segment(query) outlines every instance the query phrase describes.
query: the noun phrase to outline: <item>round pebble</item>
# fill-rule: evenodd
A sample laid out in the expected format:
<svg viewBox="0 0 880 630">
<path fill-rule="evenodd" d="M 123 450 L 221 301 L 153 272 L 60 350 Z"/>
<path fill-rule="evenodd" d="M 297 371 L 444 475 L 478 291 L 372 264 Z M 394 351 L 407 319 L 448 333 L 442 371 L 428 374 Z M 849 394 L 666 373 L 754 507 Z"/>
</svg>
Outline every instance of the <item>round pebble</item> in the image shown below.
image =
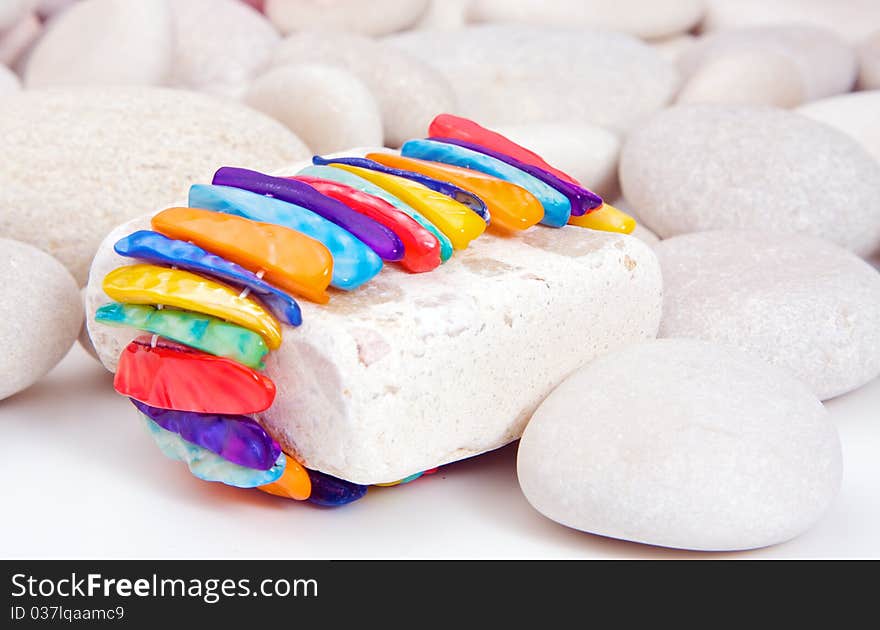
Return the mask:
<svg viewBox="0 0 880 630">
<path fill-rule="evenodd" d="M 809 103 L 798 108 L 797 112 L 815 120 L 833 127 L 849 135 L 863 146 L 880 164 L 880 90 L 873 90 L 842 95 Z"/>
<path fill-rule="evenodd" d="M 790 372 L 804 383 L 821 399 L 828 399 L 860 387 L 880 374 L 880 276 L 868 263 L 832 243 L 803 235 L 776 236 L 758 231 L 719 231 L 686 234 L 662 241 L 655 247 L 664 273 L 664 309 L 659 336 L 696 338 L 738 347 Z"/>
<path fill-rule="evenodd" d="M 430 0 L 428 7 L 425 12 L 413 27 L 417 29 L 434 30 L 450 30 L 464 27 L 468 20 L 468 12 L 472 0 Z"/>
<path fill-rule="evenodd" d="M 6 30 L 14 25 L 30 11 L 32 0 L 3 0 L 0 4 L 0 31 Z"/>
<path fill-rule="evenodd" d="M 16 92 L 20 90 L 20 83 L 18 77 L 10 70 L 6 66 L 0 65 L 0 95 L 12 92 Z"/>
<path fill-rule="evenodd" d="M 335 0 L 331 2 L 316 2 L 312 0 L 265 0 L 265 14 L 285 34 L 296 31 L 313 30 L 340 31 L 375 36 L 387 34 L 406 29 L 412 26 L 422 17 L 428 6 L 428 0 L 371 0 L 367 2 L 360 0 Z"/>
<path fill-rule="evenodd" d="M 0 64 L 4 64 L 10 67 L 17 67 L 40 36 L 44 27 L 35 13 L 28 13 L 15 24 L 4 31 L 0 31 Z"/>
<path fill-rule="evenodd" d="M 159 84 L 165 80 L 170 68 L 173 39 L 171 16 L 167 1 L 135 2 L 128 0 L 83 0 L 55 18 L 29 55 L 24 74 L 25 83 L 29 88 L 56 85 L 141 85 Z"/>
<path fill-rule="evenodd" d="M 858 48 L 859 62 L 860 62 L 859 87 L 864 90 L 873 90 L 880 89 L 880 29 L 864 40 Z"/>
<path fill-rule="evenodd" d="M 812 100 L 850 91 L 857 77 L 857 61 L 854 49 L 828 28 L 794 25 L 790 26 L 773 26 L 737 29 L 709 34 L 701 38 L 679 59 L 679 66 L 685 76 L 698 75 L 705 76 L 708 70 L 718 73 L 731 72 L 731 77 L 716 76 L 715 87 L 716 97 L 712 102 L 748 102 L 776 104 L 770 96 L 779 91 L 780 105 L 786 105 L 786 97 L 792 94 L 792 85 L 803 89 L 802 100 Z M 749 89 L 765 91 L 766 96 L 750 97 L 739 93 Z M 772 88 L 774 79 L 780 83 L 780 87 Z M 727 101 L 720 101 L 721 95 L 728 97 Z M 731 59 L 726 65 L 722 61 Z"/>
<path fill-rule="evenodd" d="M 758 228 L 776 234 L 800 232 L 826 238 L 864 256 L 880 247 L 880 215 L 875 208 L 880 195 L 880 165 L 854 140 L 836 130 L 795 113 L 769 108 L 705 105 L 673 107 L 660 113 L 628 137 L 621 154 L 620 175 L 623 193 L 645 224 L 662 238 L 690 232 L 728 228 Z"/>
<path fill-rule="evenodd" d="M 280 41 L 280 36 L 271 23 L 261 14 L 237 0 L 170 0 L 175 36 L 174 49 L 169 84 L 214 93 L 235 96 L 242 90 L 245 84 L 268 66 L 275 48 Z"/>
<path fill-rule="evenodd" d="M 495 126 L 541 122 L 572 122 L 596 124 L 616 131 L 624 131 L 671 100 L 679 82 L 676 70 L 650 47 L 627 35 L 604 31 L 511 25 L 485 25 L 450 31 L 415 31 L 387 38 L 404 53 L 415 56 L 434 66 L 446 76 L 458 96 L 459 113 L 488 126 Z"/>
<path fill-rule="evenodd" d="M 671 63 L 675 64 L 681 56 L 695 44 L 699 40 L 695 36 L 688 34 L 683 34 L 648 42 L 650 46 L 664 58 Z"/>
<path fill-rule="evenodd" d="M 761 547 L 786 541 L 806 531 L 820 518 L 839 490 L 841 478 L 841 452 L 837 432 L 821 403 L 801 383 L 755 358 L 734 349 L 694 340 L 668 339 L 632 345 L 595 360 L 569 377 L 540 405 L 527 426 L 519 446 L 517 467 L 520 485 L 527 499 L 542 514 L 564 525 L 595 534 L 654 545 L 695 550 L 735 550 Z"/>
<path fill-rule="evenodd" d="M 723 30 L 746 26 L 773 25 L 789 23 L 798 23 L 829 28 L 851 43 L 860 41 L 880 24 L 880 3 L 874 0 L 771 0 L 707 0 L 706 12 L 701 27 L 703 31 Z"/>
<path fill-rule="evenodd" d="M 617 171 L 621 142 L 617 134 L 595 125 L 572 123 L 536 123 L 532 124 L 504 126 L 496 130 L 504 136 L 538 154 L 550 164 L 573 177 L 584 185 L 604 198 L 612 196 L 618 190 Z"/>
<path fill-rule="evenodd" d="M 366 84 L 378 102 L 382 115 L 385 145 L 399 146 L 408 139 L 424 136 L 430 122 L 438 113 L 456 111 L 457 103 L 452 86 L 441 74 L 426 64 L 402 54 L 395 48 L 359 35 L 340 33 L 301 33 L 286 38 L 276 50 L 273 65 L 280 66 L 313 63 L 338 67 L 350 73 Z"/>
<path fill-rule="evenodd" d="M 472 19 L 479 22 L 514 22 L 555 26 L 581 26 L 605 28 L 645 38 L 659 38 L 686 32 L 698 23 L 704 12 L 704 0 L 653 0 L 649 2 L 642 0 L 557 0 L 550 2 L 543 0 L 474 0 L 469 12 Z"/>
<path fill-rule="evenodd" d="M 226 163 L 268 172 L 310 155 L 308 148 L 282 125 L 247 107 L 190 92 L 153 88 L 82 88 L 73 90 L 26 91 L 0 100 L 0 208 L 0 233 L 33 244 L 59 258 L 83 284 L 93 255 L 102 239 L 112 228 L 131 217 L 184 201 L 190 184 L 210 182 L 215 169 Z"/>
<path fill-rule="evenodd" d="M 76 339 L 83 320 L 83 309 L 80 292 L 74 279 L 62 264 L 47 254 L 30 245 L 0 237 L 0 277 L 4 278 L 0 286 L 0 348 L 4 349 L 0 355 L 0 401 L 23 390 L 40 379 L 62 359 Z"/>
<path fill-rule="evenodd" d="M 245 103 L 283 123 L 307 144 L 312 151 L 322 154 L 358 146 L 381 145 L 383 140 L 382 119 L 378 104 L 367 86 L 355 76 L 339 68 L 315 64 L 282 67 L 272 70 L 255 81 L 249 88 L 244 97 Z"/>
</svg>

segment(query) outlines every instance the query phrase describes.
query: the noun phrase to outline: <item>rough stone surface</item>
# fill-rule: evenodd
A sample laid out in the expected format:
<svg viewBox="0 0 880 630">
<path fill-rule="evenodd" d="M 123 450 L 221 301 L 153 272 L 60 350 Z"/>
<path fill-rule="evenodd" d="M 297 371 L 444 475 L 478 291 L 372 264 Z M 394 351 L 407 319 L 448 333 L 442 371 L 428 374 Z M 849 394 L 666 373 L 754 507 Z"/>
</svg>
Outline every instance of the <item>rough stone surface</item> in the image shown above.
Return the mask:
<svg viewBox="0 0 880 630">
<path fill-rule="evenodd" d="M 573 228 L 557 230 L 537 226 L 521 237 L 505 239 L 484 235 L 430 274 L 408 274 L 389 264 L 379 276 L 357 292 L 335 293 L 327 307 L 301 301 L 304 323 L 296 330 L 285 328 L 283 345 L 267 359 L 267 374 L 276 384 L 279 394 L 264 420 L 272 436 L 307 466 L 357 483 L 391 482 L 426 469 L 494 449 L 518 438 L 530 415 L 547 393 L 575 368 L 619 345 L 655 337 L 661 308 L 661 278 L 654 253 L 636 238 Z M 122 347 L 138 333 L 96 325 L 92 318 L 97 307 L 107 302 L 100 285 L 103 275 L 124 262 L 111 251 L 113 241 L 148 224 L 145 217 L 114 230 L 104 242 L 92 268 L 88 293 L 89 329 L 103 363 L 112 370 Z"/>
<path fill-rule="evenodd" d="M 826 238 L 864 256 L 880 247 L 880 166 L 856 141 L 838 131 L 794 113 L 768 108 L 692 105 L 666 109 L 628 137 L 621 154 L 620 175 L 624 195 L 647 226 L 663 238 L 683 233 L 714 229 L 759 227 L 771 233 L 803 232 Z"/>
<path fill-rule="evenodd" d="M 880 89 L 842 95 L 809 103 L 798 108 L 797 112 L 815 120 L 833 127 L 849 135 L 863 146 L 880 164 Z M 880 212 L 880 207 L 875 207 L 875 212 Z"/>
<path fill-rule="evenodd" d="M 596 124 L 617 131 L 623 131 L 669 102 L 678 86 L 678 71 L 650 47 L 627 35 L 604 31 L 511 25 L 484 25 L 453 31 L 413 31 L 386 39 L 406 53 L 422 59 L 446 76 L 458 96 L 459 113 L 490 126 L 543 122 L 572 122 Z"/>
<path fill-rule="evenodd" d="M 860 68 L 859 79 L 858 83 L 860 88 L 866 90 L 875 90 L 880 89 L 880 29 L 865 40 L 861 44 L 858 49 Z"/>
<path fill-rule="evenodd" d="M 173 40 L 171 14 L 166 0 L 153 0 L 149 2 L 132 2 L 128 0 L 83 0 L 55 18 L 28 57 L 24 77 L 26 85 L 31 88 L 54 85 L 150 85 L 163 83 L 170 69 Z"/>
<path fill-rule="evenodd" d="M 322 154 L 356 146 L 381 145 L 383 141 L 382 118 L 379 107 L 369 88 L 355 76 L 340 68 L 316 64 L 304 64 L 297 66 L 283 66 L 270 71 L 253 82 L 244 96 L 245 103 L 283 123 L 308 145 L 312 151 Z"/>
<path fill-rule="evenodd" d="M 382 115 L 385 143 L 391 146 L 399 146 L 408 139 L 424 136 L 430 122 L 438 113 L 455 111 L 457 107 L 456 96 L 450 83 L 437 71 L 426 64 L 402 54 L 395 48 L 359 35 L 340 33 L 301 33 L 287 37 L 276 50 L 273 65 L 278 66 L 307 63 L 332 65 L 344 69 L 365 83 L 370 89 L 378 102 Z"/>
<path fill-rule="evenodd" d="M 83 309 L 77 284 L 61 263 L 31 245 L 0 237 L 0 275 L 3 279 L 0 287 L 0 401 L 30 386 L 41 378 L 62 359 L 77 337 L 83 318 Z"/>
<path fill-rule="evenodd" d="M 265 0 L 265 11 L 268 18 L 285 34 L 296 31 L 311 30 L 341 31 L 374 36 L 388 34 L 411 27 L 422 17 L 428 7 L 429 0 L 371 0 L 367 2 L 360 0 L 335 0 L 331 2 L 316 2 L 312 0 Z"/>
<path fill-rule="evenodd" d="M 586 124 L 538 123 L 533 124 L 505 126 L 495 129 L 517 143 L 541 155 L 549 164 L 567 173 L 604 198 L 613 196 L 618 189 L 617 168 L 621 145 L 619 137 L 614 133 L 598 126 Z"/>
<path fill-rule="evenodd" d="M 841 478 L 841 452 L 837 432 L 823 407 L 800 382 L 754 358 L 734 349 L 693 340 L 656 340 L 628 346 L 594 361 L 572 375 L 541 404 L 528 425 L 518 448 L 519 484 L 530 503 L 544 515 L 567 526 L 596 534 L 661 546 L 699 550 L 731 550 L 761 547 L 789 540 L 807 530 L 821 517 L 838 491 Z"/>
<path fill-rule="evenodd" d="M 803 100 L 812 100 L 849 91 L 856 81 L 858 64 L 854 49 L 829 29 L 802 25 L 784 25 L 737 29 L 709 34 L 701 38 L 680 57 L 679 66 L 686 78 L 695 74 L 705 76 L 710 69 L 717 73 L 730 72 L 726 92 L 721 81 L 726 77 L 719 77 L 715 86 L 718 98 L 723 94 L 733 102 L 775 103 L 773 100 L 742 100 L 748 98 L 738 92 L 758 89 L 772 92 L 773 85 L 770 76 L 777 77 L 783 96 L 790 93 L 792 83 L 803 86 Z M 784 58 L 789 64 L 781 63 Z"/>
<path fill-rule="evenodd" d="M 174 38 L 174 52 L 168 84 L 224 95 L 236 96 L 247 82 L 267 67 L 281 38 L 273 25 L 261 14 L 237 0 L 170 0 Z"/>
<path fill-rule="evenodd" d="M 106 232 L 127 218 L 184 198 L 190 183 L 209 182 L 217 167 L 227 164 L 269 171 L 310 154 L 306 146 L 280 124 L 251 109 L 193 93 L 155 88 L 105 88 L 22 92 L 0 100 L 0 208 L 0 234 L 31 243 L 59 258 L 83 284 L 93 254 Z"/>
<path fill-rule="evenodd" d="M 836 245 L 811 237 L 799 235 L 782 238 L 755 231 L 712 231 L 679 236 L 664 241 L 654 248 L 661 261 L 664 280 L 664 313 L 659 336 L 697 338 L 738 347 L 794 374 L 822 400 L 856 389 L 880 374 L 880 275 L 866 262 Z"/>
<path fill-rule="evenodd" d="M 724 30 L 739 27 L 798 23 L 829 28 L 851 43 L 860 41 L 880 24 L 880 4 L 874 0 L 771 0 L 707 0 L 707 8 L 701 27 L 704 31 Z"/>
<path fill-rule="evenodd" d="M 705 0 L 654 0 L 647 2 L 643 0 L 555 0 L 551 3 L 544 0 L 473 0 L 469 16 L 476 22 L 515 22 L 553 26 L 581 26 L 605 28 L 647 38 L 659 38 L 686 32 L 698 23 L 704 12 Z"/>
</svg>

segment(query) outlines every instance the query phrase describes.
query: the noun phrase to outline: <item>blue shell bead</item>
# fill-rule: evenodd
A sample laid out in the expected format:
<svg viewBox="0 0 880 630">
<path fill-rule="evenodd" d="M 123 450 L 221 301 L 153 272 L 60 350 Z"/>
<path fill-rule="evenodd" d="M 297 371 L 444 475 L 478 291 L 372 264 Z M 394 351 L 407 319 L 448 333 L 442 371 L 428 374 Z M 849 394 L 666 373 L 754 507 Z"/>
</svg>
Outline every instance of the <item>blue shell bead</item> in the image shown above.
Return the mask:
<svg viewBox="0 0 880 630">
<path fill-rule="evenodd" d="M 368 487 L 340 479 L 315 470 L 307 469 L 312 485 L 312 492 L 307 500 L 318 505 L 331 507 L 340 506 L 356 501 L 365 495 Z"/>
</svg>

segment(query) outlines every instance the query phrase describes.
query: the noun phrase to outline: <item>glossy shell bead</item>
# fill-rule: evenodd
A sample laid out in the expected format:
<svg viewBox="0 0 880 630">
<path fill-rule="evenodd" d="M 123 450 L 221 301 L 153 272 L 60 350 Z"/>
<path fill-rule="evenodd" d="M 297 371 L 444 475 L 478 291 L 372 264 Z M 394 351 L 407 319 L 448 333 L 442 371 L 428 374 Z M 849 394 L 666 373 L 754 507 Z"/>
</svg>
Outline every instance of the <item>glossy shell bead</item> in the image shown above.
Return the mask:
<svg viewBox="0 0 880 630">
<path fill-rule="evenodd" d="M 318 241 L 296 231 L 276 225 L 252 221 L 236 216 L 194 208 L 170 208 L 155 215 L 152 220 L 153 229 L 171 238 L 188 241 L 257 273 L 262 272 L 264 280 L 282 289 L 319 303 L 325 303 L 330 299 L 325 291 L 331 280 L 333 260 L 329 250 Z"/>
<path fill-rule="evenodd" d="M 313 470 L 307 470 L 311 481 L 311 494 L 308 499 L 312 503 L 324 506 L 338 506 L 353 502 L 361 498 L 366 494 L 368 486 L 356 484 Z"/>
<path fill-rule="evenodd" d="M 222 356 L 256 369 L 263 369 L 263 360 L 269 351 L 262 337 L 257 333 L 232 323 L 207 315 L 173 309 L 158 309 L 150 305 L 124 304 L 113 302 L 100 307 L 95 314 L 95 321 L 107 325 L 133 328 L 157 335 L 216 356 Z"/>
<path fill-rule="evenodd" d="M 585 215 L 578 217 L 572 217 L 569 221 L 570 225 L 603 231 L 616 232 L 626 234 L 632 233 L 636 226 L 636 221 L 629 215 L 606 203 L 598 209 Z"/>
<path fill-rule="evenodd" d="M 241 189 L 227 186 L 193 185 L 189 192 L 189 207 L 201 208 L 238 216 L 255 221 L 279 225 L 302 233 L 324 244 L 330 252 L 333 260 L 331 286 L 343 290 L 353 290 L 367 282 L 380 272 L 383 266 L 382 259 L 372 250 L 346 230 L 301 206 Z"/>
<path fill-rule="evenodd" d="M 384 200 L 402 212 L 410 216 L 437 238 L 440 245 L 441 261 L 445 262 L 452 256 L 453 252 L 452 244 L 448 237 L 418 211 L 384 189 L 361 177 L 351 172 L 329 166 L 317 165 L 306 167 L 299 171 L 298 175 L 305 175 L 339 182 L 356 189 Z"/>
<path fill-rule="evenodd" d="M 283 475 L 276 481 L 267 485 L 261 485 L 258 489 L 269 494 L 285 498 L 301 501 L 308 499 L 312 491 L 312 484 L 307 470 L 303 467 L 292 456 L 286 456 L 286 464 Z"/>
<path fill-rule="evenodd" d="M 159 338 L 154 346 L 150 336 L 143 336 L 131 342 L 121 353 L 113 385 L 120 394 L 158 408 L 216 414 L 251 414 L 266 410 L 271 406 L 275 396 L 275 384 L 259 372 L 228 359 L 207 354 Z"/>
<path fill-rule="evenodd" d="M 140 414 L 147 430 L 163 454 L 170 459 L 185 463 L 194 476 L 205 481 L 218 482 L 241 488 L 251 488 L 275 482 L 283 476 L 286 463 L 283 453 L 278 458 L 274 466 L 268 470 L 259 470 L 237 465 L 204 448 L 186 441 L 178 434 L 165 430 L 145 415 Z"/>
<path fill-rule="evenodd" d="M 112 299 L 123 303 L 171 306 L 177 308 L 207 314 L 230 321 L 260 334 L 270 350 L 278 348 L 281 343 L 281 324 L 261 304 L 248 297 L 241 297 L 240 292 L 228 286 L 187 271 L 144 264 L 119 267 L 108 274 L 103 281 L 104 292 Z"/>
<path fill-rule="evenodd" d="M 299 326 L 302 322 L 300 307 L 293 297 L 277 289 L 243 267 L 206 251 L 193 243 L 171 239 L 157 232 L 142 230 L 122 238 L 115 244 L 114 249 L 119 255 L 138 259 L 154 264 L 174 266 L 197 273 L 206 275 L 248 289 L 250 294 L 257 298 L 281 321 L 292 326 Z"/>
<path fill-rule="evenodd" d="M 409 216 L 383 200 L 338 182 L 307 176 L 296 176 L 297 180 L 305 182 L 323 194 L 344 203 L 354 210 L 380 223 L 394 232 L 404 245 L 404 256 L 399 264 L 408 271 L 416 273 L 431 271 L 440 265 L 440 246 L 438 240 L 431 233 Z"/>
<path fill-rule="evenodd" d="M 466 206 L 444 195 L 411 180 L 359 167 L 355 167 L 344 164 L 334 164 L 332 167 L 353 173 L 383 188 L 420 212 L 442 231 L 450 240 L 455 249 L 465 249 L 470 242 L 486 231 L 486 222 Z"/>
<path fill-rule="evenodd" d="M 398 261 L 403 257 L 404 251 L 403 245 L 395 234 L 380 224 L 353 211 L 344 204 L 328 198 L 306 184 L 293 180 L 265 175 L 255 171 L 230 167 L 223 167 L 216 172 L 212 183 L 216 185 L 230 186 L 269 196 L 307 208 L 348 231 L 368 246 L 385 261 Z"/>
<path fill-rule="evenodd" d="M 190 412 L 155 408 L 135 400 L 131 400 L 138 410 L 164 429 L 178 434 L 187 441 L 207 449 L 233 463 L 258 470 L 268 470 L 274 466 L 281 452 L 280 447 L 257 422 L 247 416 L 239 415 L 205 414 Z"/>
<path fill-rule="evenodd" d="M 448 164 L 480 171 L 524 188 L 538 198 L 544 208 L 544 216 L 540 223 L 553 227 L 560 227 L 566 224 L 571 214 L 571 204 L 563 194 L 531 175 L 493 157 L 452 144 L 427 140 L 411 140 L 404 144 L 400 151 L 403 156 Z"/>
<path fill-rule="evenodd" d="M 445 164 L 389 154 L 375 153 L 368 156 L 377 161 L 399 169 L 406 169 L 424 173 L 433 177 L 446 179 L 480 196 L 486 203 L 492 218 L 492 226 L 511 231 L 525 230 L 539 223 L 544 215 L 544 209 L 540 201 L 526 189 L 506 181 L 478 171 Z"/>
</svg>

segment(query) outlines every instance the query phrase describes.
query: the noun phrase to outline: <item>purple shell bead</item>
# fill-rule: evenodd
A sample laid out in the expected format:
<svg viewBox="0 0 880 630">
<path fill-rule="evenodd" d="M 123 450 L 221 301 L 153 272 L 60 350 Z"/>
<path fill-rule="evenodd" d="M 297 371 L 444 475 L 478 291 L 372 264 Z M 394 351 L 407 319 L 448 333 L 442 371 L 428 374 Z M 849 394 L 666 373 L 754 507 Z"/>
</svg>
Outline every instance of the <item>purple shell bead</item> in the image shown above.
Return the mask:
<svg viewBox="0 0 880 630">
<path fill-rule="evenodd" d="M 202 447 L 236 464 L 258 470 L 269 470 L 274 466 L 281 452 L 280 445 L 268 435 L 260 425 L 248 416 L 238 415 L 205 414 L 156 408 L 131 399 L 137 409 L 164 429 L 178 434 L 185 440 Z"/>
<path fill-rule="evenodd" d="M 571 216 L 581 216 L 602 206 L 604 202 L 600 196 L 585 188 L 563 180 L 551 173 L 540 168 L 520 161 L 503 153 L 495 151 L 477 144 L 456 139 L 437 137 L 429 140 L 455 145 L 478 152 L 506 163 L 525 172 L 557 190 L 567 198 L 571 205 Z"/>
<path fill-rule="evenodd" d="M 233 187 L 272 197 L 307 208 L 349 232 L 364 243 L 385 261 L 400 261 L 404 254 L 404 245 L 395 233 L 381 224 L 353 210 L 341 202 L 323 195 L 312 187 L 300 181 L 266 175 L 255 171 L 232 167 L 222 167 L 215 173 L 212 184 Z"/>
<path fill-rule="evenodd" d="M 367 486 L 357 484 L 337 478 L 315 470 L 306 469 L 311 481 L 311 494 L 307 500 L 318 505 L 332 507 L 344 505 L 355 501 L 363 497 L 367 491 Z"/>
</svg>

